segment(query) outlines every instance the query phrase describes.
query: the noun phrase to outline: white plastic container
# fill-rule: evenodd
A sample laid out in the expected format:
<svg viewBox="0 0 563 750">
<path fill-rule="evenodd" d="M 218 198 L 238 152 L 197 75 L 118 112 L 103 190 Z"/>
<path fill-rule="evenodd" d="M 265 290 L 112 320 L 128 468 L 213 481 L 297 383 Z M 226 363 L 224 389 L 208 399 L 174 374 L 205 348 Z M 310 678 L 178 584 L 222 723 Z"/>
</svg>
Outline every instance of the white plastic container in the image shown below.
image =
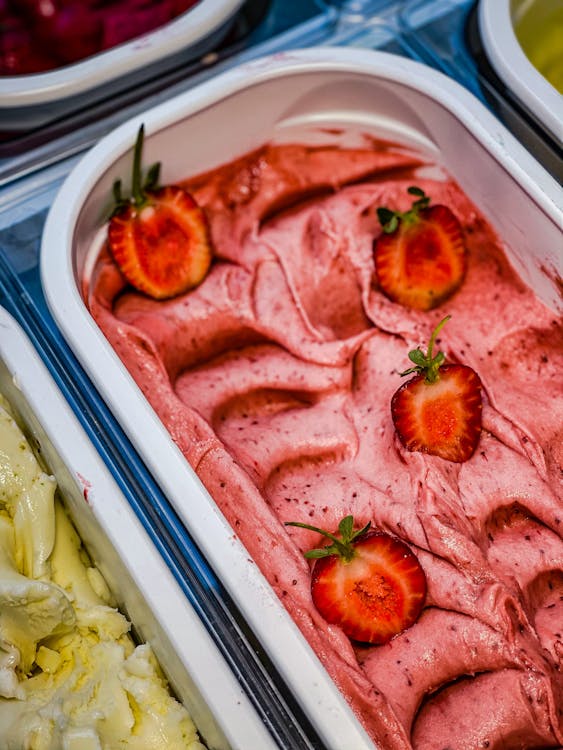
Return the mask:
<svg viewBox="0 0 563 750">
<path fill-rule="evenodd" d="M 252 747 L 273 750 L 277 747 L 221 656 L 218 650 L 110 474 L 90 442 L 22 329 L 4 309 L 0 307 L 0 392 L 6 397 L 21 419 L 32 445 L 38 446 L 47 467 L 55 476 L 67 509 L 92 559 L 102 573 L 123 612 L 127 614 L 141 640 L 150 643 L 176 694 L 186 707 L 212 750 L 247 750 Z"/>
<path fill-rule="evenodd" d="M 219 165 L 270 140 L 310 140 L 312 127 L 322 127 L 324 134 L 342 127 L 412 144 L 436 156 L 517 253 L 512 259 L 523 277 L 553 308 L 561 304 L 555 280 L 560 264 L 562 195 L 555 181 L 476 99 L 454 82 L 427 67 L 393 55 L 357 49 L 320 48 L 277 55 L 239 67 L 126 123 L 88 153 L 69 177 L 54 202 L 45 227 L 41 251 L 41 276 L 48 303 L 63 333 L 238 605 L 330 749 L 373 750 L 373 745 L 342 696 L 256 566 L 249 563 L 247 553 L 90 316 L 81 296 L 81 281 L 104 238 L 102 222 L 108 208 L 113 180 L 130 172 L 132 146 L 142 121 L 146 130 L 144 164 L 162 161 L 162 183 L 171 183 Z M 229 122 L 227 139 L 223 123 Z"/>
<path fill-rule="evenodd" d="M 478 11 L 478 22 L 484 49 L 494 69 L 503 82 L 540 126 L 550 134 L 560 146 L 563 146 L 563 97 L 557 90 L 533 65 L 524 52 L 515 32 L 515 24 L 519 16 L 529 4 L 529 0 L 480 0 Z M 561 0 L 539 0 L 535 3 L 547 10 L 551 4 L 556 5 Z M 560 54 L 563 47 L 563 42 L 560 42 Z M 536 12 L 542 12 L 539 7 Z"/>
<path fill-rule="evenodd" d="M 200 0 L 195 6 L 169 23 L 147 34 L 72 64 L 50 71 L 27 75 L 0 76 L 0 113 L 1 129 L 15 132 L 37 127 L 91 102 L 93 98 L 107 97 L 144 80 L 148 73 L 152 77 L 178 63 L 196 59 L 217 44 L 226 33 L 243 0 Z"/>
</svg>

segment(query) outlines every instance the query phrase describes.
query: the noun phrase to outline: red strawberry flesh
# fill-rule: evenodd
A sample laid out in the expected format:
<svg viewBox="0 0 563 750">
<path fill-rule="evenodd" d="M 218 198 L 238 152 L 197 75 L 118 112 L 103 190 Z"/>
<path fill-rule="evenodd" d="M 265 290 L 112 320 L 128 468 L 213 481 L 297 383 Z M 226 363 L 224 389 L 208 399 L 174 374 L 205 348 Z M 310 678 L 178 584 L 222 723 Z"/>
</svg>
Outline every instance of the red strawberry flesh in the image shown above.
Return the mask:
<svg viewBox="0 0 563 750">
<path fill-rule="evenodd" d="M 286 526 L 295 526 L 315 531 L 332 540 L 331 545 L 305 552 L 305 557 L 315 560 L 311 581 L 311 591 L 313 602 L 320 613 L 329 623 L 338 625 L 348 637 L 355 641 L 374 644 L 382 644 L 412 625 L 416 620 L 424 604 L 426 593 L 426 578 L 417 558 L 407 545 L 399 539 L 383 532 L 369 530 L 372 523 L 354 531 L 353 516 L 346 516 L 339 524 L 340 536 L 301 522 L 287 522 Z"/>
<path fill-rule="evenodd" d="M 471 457 L 477 446 L 481 429 L 481 382 L 475 371 L 465 365 L 444 365 L 440 370 L 440 379 L 434 383 L 427 383 L 424 375 L 419 375 L 406 382 L 394 395 L 391 404 L 393 420 L 401 442 L 410 451 L 418 451 L 436 455 L 454 462 L 462 462 Z"/>
<path fill-rule="evenodd" d="M 416 557 L 404 543 L 394 537 L 378 532 L 371 532 L 355 544 L 355 557 L 347 563 L 334 556 L 320 559 L 315 562 L 312 579 L 312 596 L 316 607 L 328 622 L 339 625 L 347 636 L 356 641 L 374 644 L 382 644 L 412 625 L 416 621 L 424 602 L 426 591 L 426 579 Z"/>
<path fill-rule="evenodd" d="M 391 414 L 398 437 L 407 450 L 429 453 L 454 462 L 464 462 L 472 456 L 478 444 L 481 430 L 482 388 L 480 378 L 474 370 L 466 365 L 454 364 L 444 365 L 445 356 L 443 352 L 433 355 L 433 347 L 439 332 L 448 320 L 447 316 L 433 330 L 426 355 L 419 348 L 410 352 L 409 357 L 415 366 L 403 372 L 402 376 L 412 373 L 417 374 L 397 390 L 391 399 Z"/>
<path fill-rule="evenodd" d="M 415 203 L 410 211 L 402 214 L 384 209 L 380 217 L 395 217 L 393 223 L 383 224 L 383 233 L 374 241 L 375 269 L 378 284 L 383 293 L 393 301 L 413 309 L 428 310 L 437 306 L 450 297 L 462 284 L 466 270 L 466 252 L 460 223 L 450 209 L 443 205 L 425 207 L 429 199 L 419 190 L 424 197 Z"/>
<path fill-rule="evenodd" d="M 159 163 L 151 165 L 143 181 L 141 166 L 144 130 L 143 125 L 139 130 L 134 152 L 131 197 L 123 197 L 120 179 L 114 183 L 115 208 L 109 223 L 108 234 L 109 248 L 125 279 L 135 288 L 156 299 L 166 299 L 191 289 L 201 282 L 209 270 L 212 254 L 209 230 L 205 214 L 187 191 L 177 185 L 156 188 L 160 167 Z"/>
<path fill-rule="evenodd" d="M 174 296 L 198 284 L 207 272 L 211 261 L 207 224 L 203 211 L 184 190 L 168 187 L 155 192 L 150 203 L 137 212 L 132 208 L 111 218 L 108 234 L 111 251 L 123 274 L 130 283 L 141 291 L 157 299 Z"/>
</svg>

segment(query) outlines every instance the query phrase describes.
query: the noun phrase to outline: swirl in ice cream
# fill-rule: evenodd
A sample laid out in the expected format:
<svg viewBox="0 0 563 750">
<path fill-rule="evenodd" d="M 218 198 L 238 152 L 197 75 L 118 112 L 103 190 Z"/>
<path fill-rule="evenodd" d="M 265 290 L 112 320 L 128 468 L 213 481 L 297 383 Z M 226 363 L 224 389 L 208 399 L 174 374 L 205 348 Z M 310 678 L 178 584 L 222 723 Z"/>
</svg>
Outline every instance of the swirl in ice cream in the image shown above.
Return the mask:
<svg viewBox="0 0 563 750">
<path fill-rule="evenodd" d="M 135 645 L 129 633 L 130 623 L 115 607 L 109 590 L 98 569 L 93 567 L 56 492 L 56 480 L 43 471 L 16 421 L 6 400 L 0 395 L 0 745 L 7 750 L 114 750 L 118 748 L 203 750 L 194 725 L 185 708 L 173 698 L 149 645 Z"/>
<path fill-rule="evenodd" d="M 283 144 L 267 146 L 185 183 L 209 219 L 216 256 L 210 271 L 198 288 L 166 302 L 151 300 L 129 288 L 105 250 L 85 286 L 85 297 L 93 316 L 234 529 L 378 745 L 387 750 L 474 750 L 478 748 L 558 748 L 563 742 L 562 710 L 563 600 L 563 494 L 560 475 L 563 452 L 563 336 L 561 323 L 516 276 L 493 230 L 455 182 L 415 153 L 367 139 L 361 149 Z M 288 520 L 334 531 L 347 514 L 399 537 L 415 552 L 427 577 L 426 606 L 415 624 L 383 646 L 359 647 L 321 617 L 311 601 L 309 564 L 302 554 L 322 541 L 316 532 L 284 525 Z M 464 284 L 446 304 L 428 312 L 405 309 L 382 294 L 376 284 L 372 246 L 381 229 L 375 211 L 381 204 L 400 212 L 411 207 L 407 187 L 413 184 L 453 211 L 462 226 L 469 257 Z M 450 361 L 464 363 L 478 372 L 483 387 L 482 434 L 475 454 L 461 465 L 403 448 L 394 431 L 389 407 L 410 350 L 422 345 L 445 314 L 452 316 L 438 343 Z"/>
</svg>

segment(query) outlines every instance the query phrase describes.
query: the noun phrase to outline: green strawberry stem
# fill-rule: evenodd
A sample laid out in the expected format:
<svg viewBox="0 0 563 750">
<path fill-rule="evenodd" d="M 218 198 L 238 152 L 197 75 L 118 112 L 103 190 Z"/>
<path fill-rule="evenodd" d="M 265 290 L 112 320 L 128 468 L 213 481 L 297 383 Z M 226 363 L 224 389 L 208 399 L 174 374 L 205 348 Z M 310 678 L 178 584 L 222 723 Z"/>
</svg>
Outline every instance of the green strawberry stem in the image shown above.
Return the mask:
<svg viewBox="0 0 563 750">
<path fill-rule="evenodd" d="M 146 197 L 143 190 L 142 181 L 142 172 L 141 167 L 143 143 L 144 143 L 144 124 L 141 124 L 138 133 L 134 149 L 134 153 L 132 175 L 132 202 L 139 208 L 145 203 Z"/>
<path fill-rule="evenodd" d="M 445 354 L 441 351 L 433 358 L 433 349 L 437 336 L 445 324 L 450 320 L 451 316 L 448 315 L 440 321 L 432 333 L 426 354 L 422 353 L 420 347 L 408 353 L 409 359 L 416 365 L 400 373 L 401 377 L 412 373 L 425 374 L 425 382 L 430 384 L 439 381 L 439 369 L 445 360 Z"/>
<path fill-rule="evenodd" d="M 431 199 L 426 195 L 422 189 L 416 186 L 411 186 L 406 190 L 409 194 L 417 196 L 417 200 L 412 203 L 411 209 L 406 212 L 401 212 L 393 211 L 386 207 L 381 207 L 377 209 L 377 214 L 384 233 L 389 234 L 397 230 L 400 222 L 403 222 L 408 225 L 415 223 L 419 218 L 420 211 L 428 207 Z"/>
<path fill-rule="evenodd" d="M 357 539 L 368 531 L 371 525 L 370 521 L 361 529 L 354 531 L 354 527 L 353 515 L 345 516 L 340 522 L 339 525 L 340 538 L 333 534 L 327 531 L 314 526 L 298 522 L 286 522 L 285 526 L 293 526 L 302 528 L 317 532 L 332 540 L 333 544 L 317 549 L 310 550 L 303 555 L 308 559 L 326 557 L 332 555 L 337 555 L 342 558 L 345 562 L 350 562 L 355 555 L 353 544 Z"/>
<path fill-rule="evenodd" d="M 160 172 L 160 162 L 153 164 L 148 170 L 144 183 L 142 177 L 142 156 L 144 141 L 144 124 L 141 124 L 137 136 L 134 148 L 132 175 L 131 195 L 128 197 L 123 196 L 121 179 L 116 180 L 113 185 L 113 190 L 114 204 L 111 216 L 113 216 L 132 205 L 139 211 L 145 206 L 150 203 L 150 193 L 157 189 Z"/>
</svg>

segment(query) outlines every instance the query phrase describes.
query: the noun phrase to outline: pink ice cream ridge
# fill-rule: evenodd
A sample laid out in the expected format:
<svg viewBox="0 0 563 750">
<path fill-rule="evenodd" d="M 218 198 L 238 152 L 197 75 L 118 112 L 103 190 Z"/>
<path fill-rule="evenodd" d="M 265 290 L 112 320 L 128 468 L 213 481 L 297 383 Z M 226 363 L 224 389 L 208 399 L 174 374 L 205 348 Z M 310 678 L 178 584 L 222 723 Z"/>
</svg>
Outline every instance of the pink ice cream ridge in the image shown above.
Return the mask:
<svg viewBox="0 0 563 750">
<path fill-rule="evenodd" d="M 103 251 L 85 288 L 88 307 L 102 330 L 373 739 L 381 750 L 462 750 L 560 747 L 563 743 L 563 324 L 517 277 L 487 220 L 448 175 L 430 179 L 426 159 L 396 145 L 368 141 L 359 149 L 291 144 L 268 145 L 185 183 L 209 218 L 215 254 L 211 272 L 195 290 L 161 303 L 128 288 L 107 251 Z M 312 604 L 310 563 L 302 553 L 325 542 L 316 532 L 283 525 L 292 520 L 334 531 L 347 514 L 406 541 L 421 563 L 429 583 L 425 606 L 417 622 L 382 647 L 353 644 L 337 626 L 326 623 Z M 375 209 L 381 204 L 404 212 L 412 203 L 406 188 L 419 185 L 434 202 L 449 206 L 462 224 L 469 259 L 464 283 L 453 297 L 432 312 L 411 311 L 387 299 L 376 286 L 372 243 L 381 230 Z M 437 342 L 450 360 L 471 366 L 483 384 L 483 428 L 477 451 L 461 464 L 404 449 L 394 432 L 389 405 L 408 363 L 407 352 L 421 345 L 445 314 L 452 316 Z"/>
</svg>

